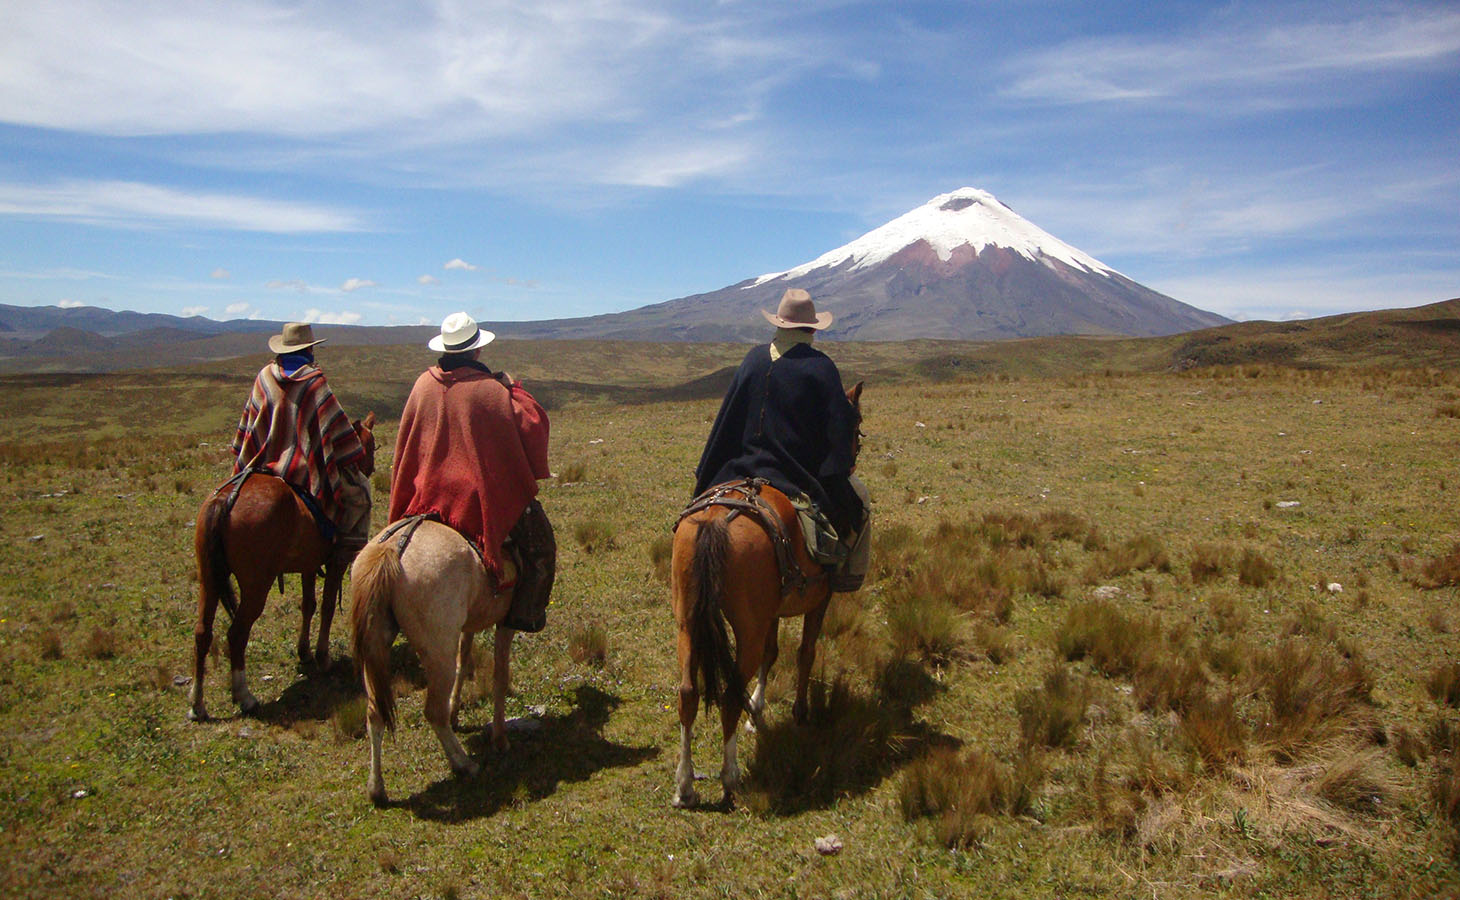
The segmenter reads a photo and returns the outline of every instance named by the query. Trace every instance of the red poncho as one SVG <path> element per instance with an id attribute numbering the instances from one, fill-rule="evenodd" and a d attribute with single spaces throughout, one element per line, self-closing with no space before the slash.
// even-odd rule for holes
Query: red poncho
<path id="1" fill-rule="evenodd" d="M 287 376 L 276 361 L 264 367 L 257 375 L 250 398 L 241 416 L 232 447 L 235 454 L 234 474 L 249 466 L 266 467 L 290 483 L 308 492 L 319 502 L 326 515 L 333 519 L 337 510 L 336 500 L 342 485 L 340 466 L 358 464 L 366 452 L 320 369 L 313 365 L 305 365 Z"/>
<path id="2" fill-rule="evenodd" d="M 434 365 L 418 378 L 403 409 L 394 455 L 389 520 L 393 522 L 410 515 L 433 513 L 477 544 L 491 573 L 501 577 L 500 550 L 505 537 L 538 491 L 536 480 L 550 476 L 547 457 L 549 427 L 546 412 L 519 383 L 509 389 L 483 368 L 461 367 L 447 372 Z"/>

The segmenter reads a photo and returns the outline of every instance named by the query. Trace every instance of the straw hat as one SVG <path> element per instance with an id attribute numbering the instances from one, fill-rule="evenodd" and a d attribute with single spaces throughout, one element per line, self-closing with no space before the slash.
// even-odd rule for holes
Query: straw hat
<path id="1" fill-rule="evenodd" d="M 313 337 L 311 325 L 307 323 L 290 322 L 284 326 L 281 334 L 271 336 L 268 343 L 269 349 L 276 354 L 283 354 L 297 352 L 311 347 L 322 342 L 327 339 L 317 339 Z"/>
<path id="2" fill-rule="evenodd" d="M 785 291 L 780 301 L 776 314 L 762 310 L 762 315 L 770 322 L 780 328 L 809 328 L 820 331 L 831 324 L 833 316 L 828 312 L 817 313 L 813 302 L 808 292 L 802 289 L 792 288 Z"/>
<path id="3" fill-rule="evenodd" d="M 437 352 L 450 353 L 462 353 L 482 347 L 494 340 L 495 334 L 480 328 L 475 320 L 463 311 L 447 316 L 442 322 L 440 335 L 432 338 L 428 343 L 429 348 Z"/>

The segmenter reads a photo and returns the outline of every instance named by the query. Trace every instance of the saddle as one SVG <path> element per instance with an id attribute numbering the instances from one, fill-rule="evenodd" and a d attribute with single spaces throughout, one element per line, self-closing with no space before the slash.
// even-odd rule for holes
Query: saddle
<path id="1" fill-rule="evenodd" d="M 811 583 L 828 579 L 828 574 L 823 566 L 817 574 L 808 575 L 797 562 L 791 536 L 787 534 L 787 526 L 775 510 L 760 496 L 761 490 L 770 484 L 765 478 L 753 477 L 724 483 L 711 487 L 697 497 L 680 513 L 673 530 L 688 516 L 712 506 L 719 506 L 731 510 L 726 518 L 727 523 L 742 514 L 748 514 L 758 522 L 771 540 L 781 577 L 782 595 L 805 589 Z"/>
<path id="2" fill-rule="evenodd" d="M 555 576 L 556 545 L 551 525 L 537 500 L 533 500 L 510 532 L 504 546 L 504 579 L 498 583 L 497 590 L 512 590 L 511 604 L 501 627 L 534 634 L 546 626 L 546 612 Z M 417 529 L 425 521 L 444 522 L 436 512 L 406 516 L 391 524 L 374 539 L 380 544 L 395 538 L 398 555 L 403 555 Z M 462 536 L 485 570 L 486 563 L 477 544 Z"/>
<path id="3" fill-rule="evenodd" d="M 251 466 L 243 469 L 229 479 L 215 491 L 215 494 L 229 488 L 229 493 L 225 500 L 225 506 L 223 515 L 225 519 L 230 515 L 237 501 L 245 482 L 251 475 L 266 475 L 277 478 L 289 486 L 304 504 L 309 511 L 326 545 L 332 545 L 336 535 L 336 526 L 325 514 L 317 500 L 305 490 L 281 477 L 266 467 Z"/>

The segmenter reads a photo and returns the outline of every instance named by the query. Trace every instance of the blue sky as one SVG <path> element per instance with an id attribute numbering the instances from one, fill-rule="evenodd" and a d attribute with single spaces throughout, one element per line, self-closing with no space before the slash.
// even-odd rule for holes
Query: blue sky
<path id="1" fill-rule="evenodd" d="M 57 1 L 10 3 L 0 15 L 0 303 L 103 306 L 169 313 L 380 324 L 431 322 L 461 308 L 488 322 L 612 312 L 715 288 L 807 261 L 950 189 L 982 187 L 1039 226 L 1154 289 L 1233 318 L 1286 318 L 1419 304 L 1460 296 L 1460 9 L 1452 3 L 785 2 L 636 0 L 376 3 L 238 1 L 204 15 L 211 3 Z"/>

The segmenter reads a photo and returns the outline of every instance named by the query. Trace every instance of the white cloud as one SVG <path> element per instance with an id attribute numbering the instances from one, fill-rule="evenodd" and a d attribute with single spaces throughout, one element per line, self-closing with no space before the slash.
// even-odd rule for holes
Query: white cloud
<path id="1" fill-rule="evenodd" d="M 1444 63 L 1460 51 L 1460 13 L 1441 9 L 1408 11 L 1392 9 L 1339 19 L 1330 11 L 1330 21 L 1306 21 L 1296 24 L 1246 20 L 1236 26 L 1207 22 L 1181 37 L 1116 35 L 1075 40 L 1019 58 L 1008 67 L 1014 81 L 1004 92 L 1015 100 L 1061 103 L 1091 103 L 1208 98 L 1194 108 L 1214 111 L 1266 109 L 1281 106 L 1342 102 L 1348 92 L 1305 92 L 1301 97 L 1287 90 L 1321 76 L 1365 75 L 1385 70 L 1414 69 Z"/>
<path id="2" fill-rule="evenodd" d="M 425 274 L 418 277 L 417 282 L 424 286 L 436 285 L 440 283 L 440 280 L 434 276 L 427 274 Z"/>
<path id="3" fill-rule="evenodd" d="M 364 288 L 377 287 L 377 283 L 372 280 L 352 277 L 341 284 L 340 290 L 349 293 Z"/>
<path id="4" fill-rule="evenodd" d="M 58 301 L 57 306 L 64 309 L 80 308 L 86 305 L 82 302 L 67 298 L 64 298 Z"/>
<path id="5" fill-rule="evenodd" d="M 231 273 L 226 268 L 218 267 L 213 270 L 210 274 L 210 278 L 217 280 L 226 280 L 231 277 Z"/>
<path id="6" fill-rule="evenodd" d="M 272 290 L 294 290 L 303 293 L 309 292 L 314 289 L 306 282 L 301 279 L 296 279 L 282 280 L 276 279 L 266 282 L 265 287 Z"/>
<path id="7" fill-rule="evenodd" d="M 448 270 L 453 270 L 476 271 L 478 267 L 477 266 L 466 262 L 460 258 L 454 258 L 443 265 L 443 269 Z"/>
<path id="8" fill-rule="evenodd" d="M 363 317 L 360 313 L 351 311 L 329 312 L 314 308 L 310 308 L 305 313 L 301 321 L 314 324 L 352 325 L 360 322 Z"/>
<path id="9" fill-rule="evenodd" d="M 192 192 L 136 182 L 114 181 L 67 181 L 44 186 L 0 182 L 0 216 L 37 217 L 112 226 L 141 227 L 161 225 L 289 234 L 358 231 L 364 226 L 355 213 L 304 204 L 220 193 Z"/>
<path id="10" fill-rule="evenodd" d="M 251 304 L 244 302 L 237 302 L 228 305 L 225 309 L 225 313 L 234 316 L 239 316 L 249 312 L 251 308 Z"/>
<path id="11" fill-rule="evenodd" d="M 183 307 L 180 312 L 181 316 L 186 317 L 201 316 L 207 312 L 209 307 L 201 305 Z"/>

